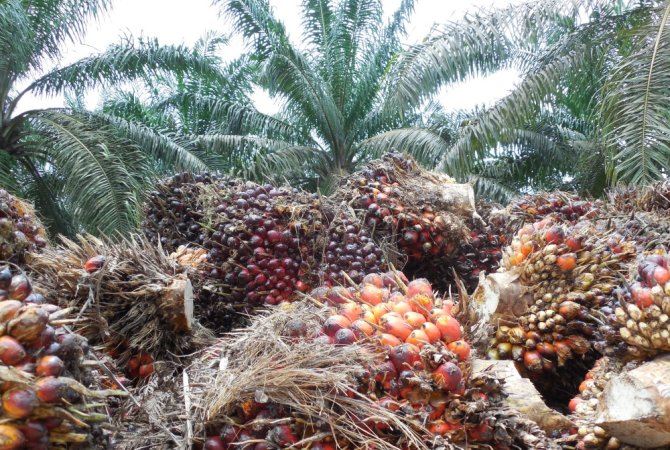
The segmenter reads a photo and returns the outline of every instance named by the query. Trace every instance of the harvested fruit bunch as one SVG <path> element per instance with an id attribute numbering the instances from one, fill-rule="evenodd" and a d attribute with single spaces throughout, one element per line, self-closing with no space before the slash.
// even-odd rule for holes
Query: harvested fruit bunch
<path id="1" fill-rule="evenodd" d="M 31 268 L 38 275 L 46 297 L 62 306 L 74 307 L 81 312 L 83 320 L 76 325 L 78 331 L 89 339 L 92 344 L 102 346 L 117 359 L 117 363 L 133 377 L 145 377 L 153 373 L 153 360 L 170 360 L 195 350 L 209 341 L 209 332 L 193 320 L 193 294 L 190 282 L 179 266 L 158 248 L 140 236 L 119 242 L 104 241 L 91 236 L 80 236 L 78 243 L 64 239 L 62 247 L 50 249 L 32 259 Z"/>
<path id="2" fill-rule="evenodd" d="M 610 354 L 624 350 L 616 331 L 608 322 L 613 317 L 615 298 L 613 293 L 621 278 L 627 262 L 634 253 L 634 246 L 614 234 L 601 234 L 587 221 L 572 225 L 554 225 L 548 218 L 534 224 L 524 226 L 505 253 L 503 262 L 505 269 L 519 275 L 518 281 L 522 289 L 532 295 L 531 307 L 517 319 L 519 323 L 499 326 L 490 347 L 489 356 L 494 359 L 513 359 L 519 363 L 537 379 L 551 380 L 550 374 L 559 375 L 558 369 L 564 368 L 564 372 L 579 371 L 589 367 L 588 360 L 595 357 L 597 353 Z M 565 382 L 575 377 L 564 374 L 560 379 Z"/>
<path id="3" fill-rule="evenodd" d="M 5 191 L 0 189 L 0 260 L 9 261 L 16 263 L 23 263 L 27 252 L 34 252 L 46 246 L 46 233 L 36 216 L 33 207 Z"/>
<path id="4" fill-rule="evenodd" d="M 670 350 L 670 273 L 669 266 L 670 258 L 663 250 L 643 257 L 636 266 L 633 274 L 634 282 L 619 292 L 620 305 L 615 309 L 615 322 L 621 337 L 630 347 L 630 351 L 634 356 L 643 357 Z"/>
<path id="5" fill-rule="evenodd" d="M 327 231 L 328 242 L 322 252 L 317 251 L 316 256 L 320 262 L 318 274 L 319 280 L 323 280 L 323 284 L 329 286 L 340 285 L 347 282 L 347 278 L 356 283 L 360 283 L 366 273 L 379 273 L 388 268 L 384 257 L 384 253 L 378 244 L 372 239 L 370 231 L 364 227 L 354 218 L 338 217 L 331 222 Z"/>
<path id="6" fill-rule="evenodd" d="M 460 244 L 468 238 L 469 231 L 464 221 L 474 216 L 474 195 L 470 185 L 457 184 L 450 177 L 421 169 L 414 160 L 398 153 L 389 153 L 380 161 L 372 162 L 364 169 L 345 179 L 336 192 L 333 198 L 346 202 L 356 210 L 361 221 L 379 238 L 394 242 L 410 264 L 427 259 L 452 255 Z"/>
<path id="7" fill-rule="evenodd" d="M 60 325 L 62 313 L 59 307 L 45 303 L 44 298 L 32 291 L 31 283 L 24 273 L 13 273 L 8 267 L 0 268 L 0 288 L 2 292 L 0 303 L 0 328 L 2 332 L 0 339 L 0 391 L 2 395 L 2 424 L 0 428 L 0 447 L 7 450 L 25 448 L 59 448 L 77 444 L 90 449 L 95 442 L 100 443 L 103 436 L 99 425 L 107 420 L 107 416 L 100 411 L 103 404 L 90 402 L 95 399 L 102 400 L 112 395 L 124 395 L 124 392 L 89 389 L 78 381 L 92 381 L 91 373 L 82 365 L 83 359 L 88 353 L 88 345 L 85 339 L 70 332 Z"/>
<path id="8" fill-rule="evenodd" d="M 237 332 L 225 353 L 229 376 L 217 378 L 204 409 L 211 422 L 204 427 L 207 434 L 203 449 L 245 448 L 245 441 L 268 447 L 302 447 L 312 440 L 318 448 L 359 448 L 366 445 L 378 448 L 427 448 L 440 441 L 450 448 L 461 448 L 458 443 L 489 443 L 501 449 L 524 443 L 539 444 L 542 433 L 509 412 L 503 413 L 498 407 L 501 396 L 498 381 L 477 378 L 470 386 L 466 381 L 469 370 L 469 346 L 462 340 L 460 325 L 450 314 L 452 304 L 433 297 L 431 285 L 422 279 L 407 284 L 401 272 L 368 275 L 360 285 L 352 288 L 319 288 L 312 293 L 313 299 L 328 306 L 318 310 L 310 303 L 283 305 L 265 316 L 256 317 L 252 326 Z M 202 362 L 210 368 L 214 363 Z M 545 448 L 531 445 L 527 448 Z"/>
<path id="9" fill-rule="evenodd" d="M 430 277 L 433 286 L 443 292 L 456 292 L 456 281 L 453 273 L 463 282 L 467 291 L 471 293 L 475 290 L 479 283 L 480 274 L 485 273 L 489 274 L 498 271 L 502 257 L 502 251 L 511 241 L 512 236 L 508 237 L 509 219 L 507 212 L 480 201 L 477 205 L 477 210 L 482 219 L 469 219 L 465 222 L 470 230 L 470 238 L 459 246 L 454 254 L 446 262 L 442 259 L 429 259 L 417 264 L 410 263 L 402 269 L 411 277 L 423 274 Z"/>
<path id="10" fill-rule="evenodd" d="M 508 208 L 512 216 L 519 218 L 526 223 L 531 223 L 539 221 L 550 216 L 556 222 L 575 222 L 581 219 L 591 219 L 597 217 L 598 213 L 603 207 L 602 202 L 585 200 L 575 194 L 557 191 L 555 192 L 546 192 L 524 196 L 519 199 L 514 201 Z"/>
<path id="11" fill-rule="evenodd" d="M 292 300 L 295 292 L 307 292 L 312 284 L 317 281 L 313 273 L 318 265 L 315 256 L 316 236 L 324 233 L 328 225 L 327 220 L 322 211 L 322 205 L 318 195 L 300 192 L 296 189 L 276 188 L 270 185 L 262 186 L 248 182 L 243 184 L 220 184 L 208 193 L 209 199 L 205 207 L 208 232 L 203 244 L 208 250 L 206 276 L 213 281 L 206 289 L 212 294 L 212 307 L 216 308 L 219 302 L 253 306 L 270 305 Z M 206 315 L 215 319 L 216 313 Z"/>
<path id="12" fill-rule="evenodd" d="M 144 208 L 144 219 L 142 223 L 142 228 L 145 235 L 155 244 L 161 243 L 162 247 L 169 253 L 176 251 L 180 245 L 193 244 L 202 245 L 205 236 L 201 227 L 203 212 L 199 200 L 199 196 L 202 188 L 222 181 L 219 177 L 206 173 L 194 175 L 187 173 L 182 173 L 161 181 L 156 186 L 156 190 L 150 194 Z"/>
<path id="13" fill-rule="evenodd" d="M 611 189 L 608 193 L 608 205 L 611 212 L 615 214 L 649 212 L 663 213 L 670 208 L 670 182 L 666 181 L 662 181 L 643 188 L 631 187 L 618 187 Z"/>

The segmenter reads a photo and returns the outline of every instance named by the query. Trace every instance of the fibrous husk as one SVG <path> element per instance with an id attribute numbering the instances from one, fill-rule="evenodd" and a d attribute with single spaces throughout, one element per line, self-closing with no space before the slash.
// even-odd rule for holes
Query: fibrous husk
<path id="1" fill-rule="evenodd" d="M 193 293 L 191 284 L 183 269 L 165 254 L 160 246 L 156 246 L 139 236 L 132 236 L 118 242 L 80 235 L 77 242 L 64 239 L 61 247 L 50 249 L 32 259 L 31 269 L 38 274 L 45 296 L 62 305 L 75 308 L 79 320 L 74 327 L 96 345 L 102 345 L 113 354 L 118 356 L 120 365 L 124 366 L 134 355 L 147 354 L 155 360 L 172 359 L 193 351 L 210 341 L 212 335 L 193 318 Z M 92 257 L 99 264 L 85 269 L 85 265 Z"/>

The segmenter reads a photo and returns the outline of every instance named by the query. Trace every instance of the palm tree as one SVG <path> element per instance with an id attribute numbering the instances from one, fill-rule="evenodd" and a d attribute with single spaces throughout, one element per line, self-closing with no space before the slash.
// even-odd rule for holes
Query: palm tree
<path id="1" fill-rule="evenodd" d="M 388 93 L 396 79 L 404 76 L 399 70 L 398 59 L 402 52 L 401 41 L 407 21 L 414 8 L 414 0 L 403 0 L 399 9 L 384 23 L 381 1 L 377 0 L 304 0 L 302 7 L 303 30 L 300 47 L 291 42 L 283 24 L 275 18 L 267 0 L 227 0 L 221 2 L 235 29 L 250 42 L 253 59 L 261 66 L 257 82 L 281 103 L 281 112 L 274 119 L 247 108 L 247 125 L 235 133 L 219 133 L 202 135 L 196 139 L 197 145 L 213 153 L 226 154 L 237 161 L 238 172 L 246 176 L 260 178 L 289 179 L 302 185 L 327 191 L 337 177 L 353 171 L 363 163 L 394 147 L 401 147 L 427 166 L 434 166 L 447 147 L 446 142 L 434 128 L 414 126 L 422 121 L 423 110 L 420 104 L 407 105 L 391 112 L 387 105 Z M 220 109 L 227 108 L 222 100 Z"/>
<path id="2" fill-rule="evenodd" d="M 54 231 L 68 233 L 84 230 L 99 233 L 122 232 L 132 229 L 138 222 L 138 208 L 155 167 L 168 164 L 178 169 L 203 170 L 207 165 L 198 154 L 145 127 L 102 112 L 92 113 L 74 105 L 58 108 L 32 109 L 21 112 L 21 100 L 28 94 L 46 95 L 69 94 L 162 74 L 168 71 L 180 74 L 185 80 L 195 72 L 201 78 L 220 76 L 213 61 L 182 46 L 160 46 L 156 41 L 127 39 L 100 54 L 85 58 L 72 64 L 46 71 L 59 60 L 64 45 L 82 38 L 89 21 L 99 18 L 110 6 L 109 0 L 4 0 L 0 5 L 0 186 L 35 201 L 38 210 Z"/>
<path id="3" fill-rule="evenodd" d="M 668 110 L 664 103 L 670 79 L 670 36 L 666 26 L 670 5 L 668 1 L 616 1 L 566 0 L 531 2 L 502 9 L 481 11 L 455 23 L 446 24 L 440 31 L 410 50 L 411 57 L 405 58 L 406 71 L 413 75 L 396 82 L 388 104 L 395 108 L 419 102 L 433 94 L 440 86 L 459 77 L 459 73 L 488 73 L 500 67 L 516 67 L 522 72 L 521 81 L 511 93 L 489 108 L 471 115 L 458 132 L 458 136 L 442 161 L 443 169 L 454 175 L 469 178 L 495 194 L 545 188 L 568 187 L 598 195 L 609 185 L 618 182 L 642 184 L 665 177 L 670 158 L 670 136 L 667 121 Z"/>

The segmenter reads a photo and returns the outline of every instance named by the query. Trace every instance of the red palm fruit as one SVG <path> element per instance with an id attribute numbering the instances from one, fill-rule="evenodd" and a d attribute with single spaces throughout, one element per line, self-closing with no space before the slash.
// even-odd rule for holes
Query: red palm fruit
<path id="1" fill-rule="evenodd" d="M 570 237 L 565 240 L 566 247 L 567 246 L 572 252 L 576 252 L 578 251 L 582 248 L 582 244 L 580 239 L 575 237 Z"/>
<path id="2" fill-rule="evenodd" d="M 226 450 L 227 446 L 219 436 L 211 436 L 204 442 L 203 450 Z"/>
<path id="3" fill-rule="evenodd" d="M 138 371 L 138 375 L 143 378 L 149 377 L 154 371 L 154 367 L 153 363 L 148 363 L 140 366 Z"/>
<path id="4" fill-rule="evenodd" d="M 335 343 L 334 337 L 332 337 L 324 334 L 319 336 L 314 339 L 314 342 L 321 344 L 326 344 L 331 345 Z"/>
<path id="5" fill-rule="evenodd" d="M 408 312 L 412 311 L 412 307 L 409 303 L 405 302 L 398 302 L 396 303 L 391 305 L 391 310 L 398 313 L 401 316 L 403 316 Z"/>
<path id="6" fill-rule="evenodd" d="M 22 301 L 30 295 L 32 291 L 31 283 L 27 276 L 23 274 L 19 274 L 12 277 L 10 285 L 8 289 L 8 297 L 15 300 Z"/>
<path id="7" fill-rule="evenodd" d="M 221 432 L 221 437 L 225 444 L 230 444 L 237 441 L 240 430 L 239 428 L 233 425 L 227 424 L 229 425 L 225 425 Z"/>
<path id="8" fill-rule="evenodd" d="M 390 361 L 386 361 L 379 364 L 374 368 L 375 377 L 375 381 L 382 383 L 390 382 L 392 380 L 396 379 L 398 375 L 398 372 L 395 365 Z"/>
<path id="9" fill-rule="evenodd" d="M 433 308 L 430 312 L 430 317 L 433 322 L 434 322 L 439 318 L 445 316 L 449 316 L 451 315 L 444 310 L 445 309 L 439 308 Z"/>
<path id="10" fill-rule="evenodd" d="M 441 309 L 449 315 L 453 315 L 452 312 L 454 306 L 454 302 L 451 300 L 444 300 L 442 305 Z"/>
<path id="11" fill-rule="evenodd" d="M 667 282 L 670 281 L 670 272 L 668 269 L 661 266 L 658 266 L 654 269 L 653 276 L 654 279 L 658 284 L 663 285 Z"/>
<path id="12" fill-rule="evenodd" d="M 389 296 L 388 302 L 392 304 L 394 304 L 400 302 L 407 302 L 407 297 L 402 293 L 397 291 L 392 293 Z"/>
<path id="13" fill-rule="evenodd" d="M 355 333 L 352 330 L 347 328 L 344 328 L 337 331 L 334 337 L 335 345 L 348 345 L 352 344 L 357 341 Z"/>
<path id="14" fill-rule="evenodd" d="M 0 450 L 17 450 L 24 447 L 26 440 L 24 436 L 21 432 L 15 425 L 9 424 L 0 424 Z"/>
<path id="15" fill-rule="evenodd" d="M 419 348 L 422 348 L 424 344 L 430 343 L 428 336 L 421 330 L 415 328 L 408 337 L 405 342 L 409 344 L 413 344 Z"/>
<path id="16" fill-rule="evenodd" d="M 92 273 L 100 269 L 105 264 L 106 258 L 101 255 L 97 255 L 87 260 L 84 264 L 84 268 L 88 273 Z"/>
<path id="17" fill-rule="evenodd" d="M 547 342 L 541 342 L 536 345 L 536 349 L 543 357 L 548 358 L 554 358 L 556 355 L 556 351 L 554 347 L 551 343 Z"/>
<path id="18" fill-rule="evenodd" d="M 390 317 L 389 319 L 383 322 L 380 322 L 385 332 L 395 336 L 402 341 L 406 340 L 412 332 L 413 330 L 411 326 L 401 318 Z"/>
<path id="19" fill-rule="evenodd" d="M 26 357 L 26 351 L 18 341 L 12 337 L 8 336 L 0 336 L 0 361 L 7 365 L 16 365 Z"/>
<path id="20" fill-rule="evenodd" d="M 16 317 L 9 322 L 7 328 L 10 335 L 23 343 L 30 343 L 38 339 L 48 324 L 49 319 L 49 315 L 44 309 L 39 306 L 33 305 L 29 305 L 18 311 Z"/>
<path id="21" fill-rule="evenodd" d="M 69 388 L 65 382 L 56 377 L 49 376 L 38 379 L 35 384 L 36 392 L 38 399 L 45 403 L 56 403 L 61 401 L 61 400 L 69 395 Z"/>
<path id="22" fill-rule="evenodd" d="M 39 403 L 38 398 L 32 390 L 19 388 L 13 388 L 3 393 L 2 398 L 2 403 L 4 414 L 8 417 L 14 419 L 24 419 L 30 416 L 35 408 Z"/>
<path id="23" fill-rule="evenodd" d="M 562 229 L 558 226 L 554 226 L 545 232 L 544 237 L 546 243 L 551 244 L 555 244 L 557 245 L 562 243 L 564 239 L 564 233 Z"/>
<path id="24" fill-rule="evenodd" d="M 458 321 L 452 317 L 448 316 L 442 316 L 435 321 L 435 325 L 437 326 L 441 333 L 443 341 L 448 344 L 449 343 L 460 339 L 462 335 L 461 329 L 460 325 Z"/>
<path id="25" fill-rule="evenodd" d="M 400 409 L 400 405 L 394 398 L 387 396 L 385 396 L 378 400 L 379 405 L 384 408 L 390 411 L 395 412 L 399 410 Z M 392 364 L 391 365 L 393 368 Z"/>
<path id="26" fill-rule="evenodd" d="M 287 425 L 279 425 L 270 430 L 268 434 L 268 439 L 273 442 L 277 444 L 281 448 L 285 448 L 290 447 L 298 441 L 297 437 L 291 428 Z"/>
<path id="27" fill-rule="evenodd" d="M 536 372 L 542 371 L 542 358 L 538 351 L 531 351 L 527 350 L 524 355 L 523 359 L 525 367 L 531 371 Z"/>
<path id="28" fill-rule="evenodd" d="M 442 420 L 438 420 L 430 423 L 428 430 L 431 434 L 443 436 L 454 430 L 452 425 Z"/>
<path id="29" fill-rule="evenodd" d="M 387 303 L 383 303 L 376 305 L 372 308 L 372 312 L 374 315 L 377 321 L 378 321 L 382 318 L 381 317 L 390 312 L 391 312 L 391 305 Z"/>
<path id="30" fill-rule="evenodd" d="M 334 337 L 338 330 L 345 328 L 349 328 L 351 325 L 351 321 L 346 317 L 342 315 L 333 315 L 327 319 L 324 323 L 323 328 L 324 333 L 329 336 Z"/>
<path id="31" fill-rule="evenodd" d="M 462 372 L 458 366 L 451 362 L 447 362 L 436 368 L 433 372 L 433 378 L 440 388 L 450 391 L 456 390 L 462 378 Z"/>
<path id="32" fill-rule="evenodd" d="M 374 285 L 370 284 L 366 284 L 361 290 L 359 294 L 361 301 L 367 304 L 374 305 L 372 306 L 382 303 L 384 296 L 384 291 L 380 288 Z"/>
<path id="33" fill-rule="evenodd" d="M 491 442 L 494 438 L 494 431 L 490 425 L 486 422 L 482 422 L 467 430 L 468 434 L 471 441 L 477 443 L 484 443 Z"/>
<path id="34" fill-rule="evenodd" d="M 352 323 L 351 329 L 354 333 L 358 339 L 360 339 L 371 336 L 373 335 L 375 330 L 373 326 L 369 323 L 363 319 L 359 319 Z"/>
<path id="35" fill-rule="evenodd" d="M 331 289 L 328 292 L 326 300 L 332 306 L 347 303 L 353 300 L 353 296 L 349 290 L 341 286 L 336 286 Z"/>
<path id="36" fill-rule="evenodd" d="M 414 311 L 410 311 L 405 313 L 403 317 L 406 322 L 415 329 L 421 328 L 424 323 L 426 323 L 426 317 L 422 314 Z"/>
<path id="37" fill-rule="evenodd" d="M 589 387 L 589 380 L 586 380 L 586 379 L 582 381 L 579 386 L 578 389 L 579 392 L 582 393 Z"/>
<path id="38" fill-rule="evenodd" d="M 446 408 L 446 404 L 441 404 L 434 406 L 431 404 L 429 404 L 424 407 L 428 415 L 429 420 L 434 421 L 440 419 L 444 413 L 444 412 Z"/>
<path id="39" fill-rule="evenodd" d="M 64 362 L 58 357 L 54 355 L 47 355 L 38 359 L 36 365 L 35 372 L 37 376 L 58 376 L 62 373 L 64 366 Z"/>
<path id="40" fill-rule="evenodd" d="M 418 347 L 411 344 L 406 343 L 393 347 L 389 353 L 389 358 L 399 372 L 400 371 L 412 368 L 416 362 L 420 362 L 420 351 Z"/>
<path id="41" fill-rule="evenodd" d="M 23 425 L 19 425 L 19 429 L 29 443 L 29 449 L 32 450 L 38 445 L 48 448 L 48 429 L 44 423 L 33 421 L 29 421 Z"/>
<path id="42" fill-rule="evenodd" d="M 632 289 L 632 297 L 635 302 L 636 306 L 642 309 L 646 308 L 654 304 L 653 298 L 651 292 L 649 288 L 638 285 L 636 289 L 635 285 Z"/>
<path id="43" fill-rule="evenodd" d="M 377 324 L 378 321 L 376 316 L 374 314 L 371 309 L 367 310 L 363 309 L 363 313 L 361 317 L 361 320 L 363 320 L 371 324 Z"/>
<path id="44" fill-rule="evenodd" d="M 384 287 L 383 279 L 381 275 L 377 274 L 368 274 L 363 279 L 361 284 L 365 285 L 369 284 L 381 289 Z"/>
<path id="45" fill-rule="evenodd" d="M 573 413 L 575 412 L 577 407 L 583 400 L 579 397 L 575 397 L 571 399 L 568 405 L 568 408 L 571 413 Z"/>
<path id="46" fill-rule="evenodd" d="M 300 280 L 299 280 L 295 282 L 294 286 L 297 291 L 304 293 L 308 291 L 309 289 L 309 285 L 304 282 Z"/>
<path id="47" fill-rule="evenodd" d="M 421 294 L 431 298 L 433 294 L 431 284 L 425 279 L 421 278 L 411 281 L 407 286 L 406 296 L 410 299 L 416 295 Z"/>
<path id="48" fill-rule="evenodd" d="M 352 322 L 353 322 L 360 318 L 363 312 L 360 305 L 354 302 L 350 303 L 344 304 L 339 307 L 338 313 L 348 318 Z"/>
<path id="49" fill-rule="evenodd" d="M 394 347 L 401 344 L 403 342 L 402 341 L 393 335 L 387 333 L 383 333 L 377 336 L 379 336 L 379 343 L 384 346 L 387 346 Z"/>
<path id="50" fill-rule="evenodd" d="M 450 351 L 456 355 L 459 361 L 463 361 L 467 360 L 470 356 L 471 350 L 470 345 L 466 341 L 462 340 L 458 340 L 448 344 L 447 347 Z"/>
<path id="51" fill-rule="evenodd" d="M 533 251 L 534 247 L 532 243 L 533 242 L 524 242 L 526 243 L 522 243 L 519 249 L 521 254 L 526 258 Z"/>
<path id="52" fill-rule="evenodd" d="M 556 261 L 557 266 L 563 271 L 565 272 L 573 270 L 577 264 L 577 259 L 576 254 L 572 253 L 568 253 L 559 256 Z"/>
<path id="53" fill-rule="evenodd" d="M 0 322 L 3 323 L 12 319 L 16 316 L 18 309 L 23 305 L 21 301 L 17 300 L 5 300 L 0 302 Z"/>
<path id="54" fill-rule="evenodd" d="M 421 294 L 417 294 L 419 295 L 412 296 L 409 301 L 411 306 L 412 310 L 418 312 L 422 314 L 428 314 L 433 308 L 433 304 L 432 297 Z"/>
<path id="55" fill-rule="evenodd" d="M 421 329 L 428 337 L 430 343 L 434 343 L 441 339 L 441 333 L 438 327 L 434 323 L 430 322 L 425 322 L 421 327 Z"/>

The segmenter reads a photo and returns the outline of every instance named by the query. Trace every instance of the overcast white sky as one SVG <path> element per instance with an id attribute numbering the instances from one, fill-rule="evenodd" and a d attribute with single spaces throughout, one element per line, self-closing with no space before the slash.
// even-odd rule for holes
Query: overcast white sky
<path id="1" fill-rule="evenodd" d="M 114 9 L 97 23 L 91 23 L 84 43 L 71 46 L 65 53 L 62 65 L 103 50 L 110 44 L 118 42 L 121 35 L 130 34 L 137 36 L 156 37 L 163 44 L 192 44 L 208 30 L 229 31 L 230 27 L 223 18 L 219 17 L 217 8 L 212 6 L 210 0 L 114 0 Z M 416 10 L 408 28 L 408 44 L 419 42 L 430 30 L 434 24 L 459 19 L 466 11 L 484 6 L 504 6 L 521 0 L 418 0 Z M 518 79 L 515 71 L 504 71 L 492 76 L 445 88 L 439 97 L 448 110 L 469 108 L 483 104 L 490 104 L 506 94 Z M 293 39 L 298 39 L 300 31 L 300 0 L 270 0 L 278 18 L 284 22 Z M 37 107 L 61 106 L 62 98 L 43 98 L 25 97 L 20 106 L 21 111 Z M 277 108 L 276 103 L 263 92 L 258 92 L 253 96 L 257 106 L 262 112 L 273 113 Z M 242 40 L 235 39 L 228 50 L 232 58 L 244 51 Z M 382 0 L 387 16 L 396 10 L 401 0 Z M 95 102 L 98 96 L 94 93 L 86 97 L 89 103 Z"/>

